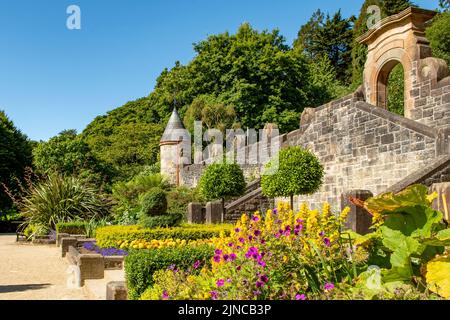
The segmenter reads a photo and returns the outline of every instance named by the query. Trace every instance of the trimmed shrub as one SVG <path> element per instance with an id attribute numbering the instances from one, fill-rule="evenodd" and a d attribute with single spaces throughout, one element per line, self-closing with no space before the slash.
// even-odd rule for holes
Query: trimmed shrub
<path id="1" fill-rule="evenodd" d="M 159 270 L 165 269 L 172 265 L 179 269 L 185 270 L 192 267 L 196 261 L 201 261 L 202 265 L 209 264 L 214 252 L 213 247 L 209 245 L 195 247 L 190 247 L 166 248 L 154 250 L 132 250 L 125 259 L 125 270 L 128 292 L 128 298 L 131 300 L 137 300 L 145 290 L 153 284 L 153 274 Z"/>
<path id="2" fill-rule="evenodd" d="M 317 191 L 321 187 L 324 170 L 318 159 L 313 153 L 306 149 L 299 147 L 289 147 L 282 150 L 272 159 L 266 165 L 261 178 L 261 185 L 263 194 L 269 197 L 291 197 L 291 208 L 293 203 L 293 196 L 303 194 L 311 194 Z"/>
<path id="3" fill-rule="evenodd" d="M 225 235 L 230 234 L 233 227 L 234 226 L 226 224 L 218 225 L 193 225 L 189 224 L 178 227 L 170 228 L 158 228 L 154 229 L 144 228 L 138 225 L 126 226 L 109 226 L 98 228 L 96 231 L 96 244 L 104 248 L 117 246 L 117 243 L 126 240 L 130 241 L 135 240 L 147 240 L 147 241 L 163 239 L 178 239 L 185 240 L 208 239 L 218 237 L 222 231 Z"/>
<path id="4" fill-rule="evenodd" d="M 86 232 L 86 227 L 87 223 L 82 221 L 75 221 L 73 222 L 60 222 L 56 224 L 56 230 L 58 233 L 79 234 L 85 234 Z"/>
<path id="5" fill-rule="evenodd" d="M 153 188 L 143 195 L 141 201 L 141 214 L 149 216 L 157 216 L 164 215 L 167 210 L 167 202 L 166 193 L 160 188 Z"/>
<path id="6" fill-rule="evenodd" d="M 227 199 L 233 197 L 242 195 L 246 189 L 246 184 L 242 170 L 237 164 L 221 163 L 216 163 L 208 166 L 202 175 L 199 182 L 199 189 L 201 194 L 206 200 Z"/>
<path id="7" fill-rule="evenodd" d="M 179 226 L 184 218 L 184 214 L 180 213 L 169 213 L 171 214 L 166 214 L 158 216 L 152 216 L 142 215 L 140 219 L 140 224 L 146 228 L 165 228 Z"/>

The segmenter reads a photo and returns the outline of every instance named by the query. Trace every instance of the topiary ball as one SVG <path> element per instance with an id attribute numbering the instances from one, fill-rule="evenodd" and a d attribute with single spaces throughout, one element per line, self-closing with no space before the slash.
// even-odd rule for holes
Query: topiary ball
<path id="1" fill-rule="evenodd" d="M 164 215 L 167 210 L 167 202 L 166 193 L 160 188 L 156 187 L 151 189 L 141 197 L 141 213 L 145 215 L 151 216 L 155 216 Z"/>

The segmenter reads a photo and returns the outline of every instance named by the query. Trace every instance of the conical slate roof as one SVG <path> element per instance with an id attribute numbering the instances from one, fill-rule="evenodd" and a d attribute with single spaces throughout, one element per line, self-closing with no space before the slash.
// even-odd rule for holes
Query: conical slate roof
<path id="1" fill-rule="evenodd" d="M 176 109 L 177 108 L 174 108 L 170 118 L 160 141 L 160 142 L 175 141 L 179 141 L 181 136 L 184 136 L 187 132 L 180 118 Z"/>

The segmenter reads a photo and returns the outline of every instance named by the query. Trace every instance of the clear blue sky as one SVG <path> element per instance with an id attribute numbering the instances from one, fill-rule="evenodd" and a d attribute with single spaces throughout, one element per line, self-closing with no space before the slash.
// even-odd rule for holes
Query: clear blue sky
<path id="1" fill-rule="evenodd" d="M 0 106 L 23 132 L 35 140 L 45 140 L 65 129 L 76 129 L 80 132 L 96 117 L 129 101 L 149 94 L 153 88 L 157 77 L 165 67 L 172 67 L 176 59 L 187 64 L 194 55 L 192 44 L 210 35 L 227 31 L 234 33 L 242 22 L 248 22 L 258 30 L 278 28 L 291 45 L 300 27 L 317 8 L 333 13 L 341 7 L 344 16 L 358 13 L 363 0 L 158 0 L 0 0 Z M 66 8 L 73 3 L 81 8 L 81 30 L 67 30 L 66 25 Z M 436 9 L 438 0 L 414 0 L 416 4 L 424 8 Z"/>

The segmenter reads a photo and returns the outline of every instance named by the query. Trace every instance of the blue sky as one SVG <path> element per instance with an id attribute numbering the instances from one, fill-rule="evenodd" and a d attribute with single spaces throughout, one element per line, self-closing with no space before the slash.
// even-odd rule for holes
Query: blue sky
<path id="1" fill-rule="evenodd" d="M 194 55 L 192 44 L 204 39 L 209 35 L 228 31 L 234 33 L 242 22 L 248 22 L 258 30 L 278 28 L 291 45 L 299 29 L 317 8 L 333 13 L 341 7 L 344 16 L 358 13 L 363 0 L 317 0 L 313 1 L 293 0 L 101 0 L 0 0 L 0 106 L 23 132 L 35 140 L 45 140 L 66 129 L 76 129 L 79 133 L 97 116 L 122 105 L 126 102 L 149 94 L 153 88 L 157 77 L 165 67 L 172 67 L 177 60 L 187 64 Z M 73 3 L 81 8 L 81 30 L 70 30 L 66 28 L 67 13 L 66 8 Z M 416 4 L 424 8 L 436 9 L 438 0 L 415 0 Z"/>

